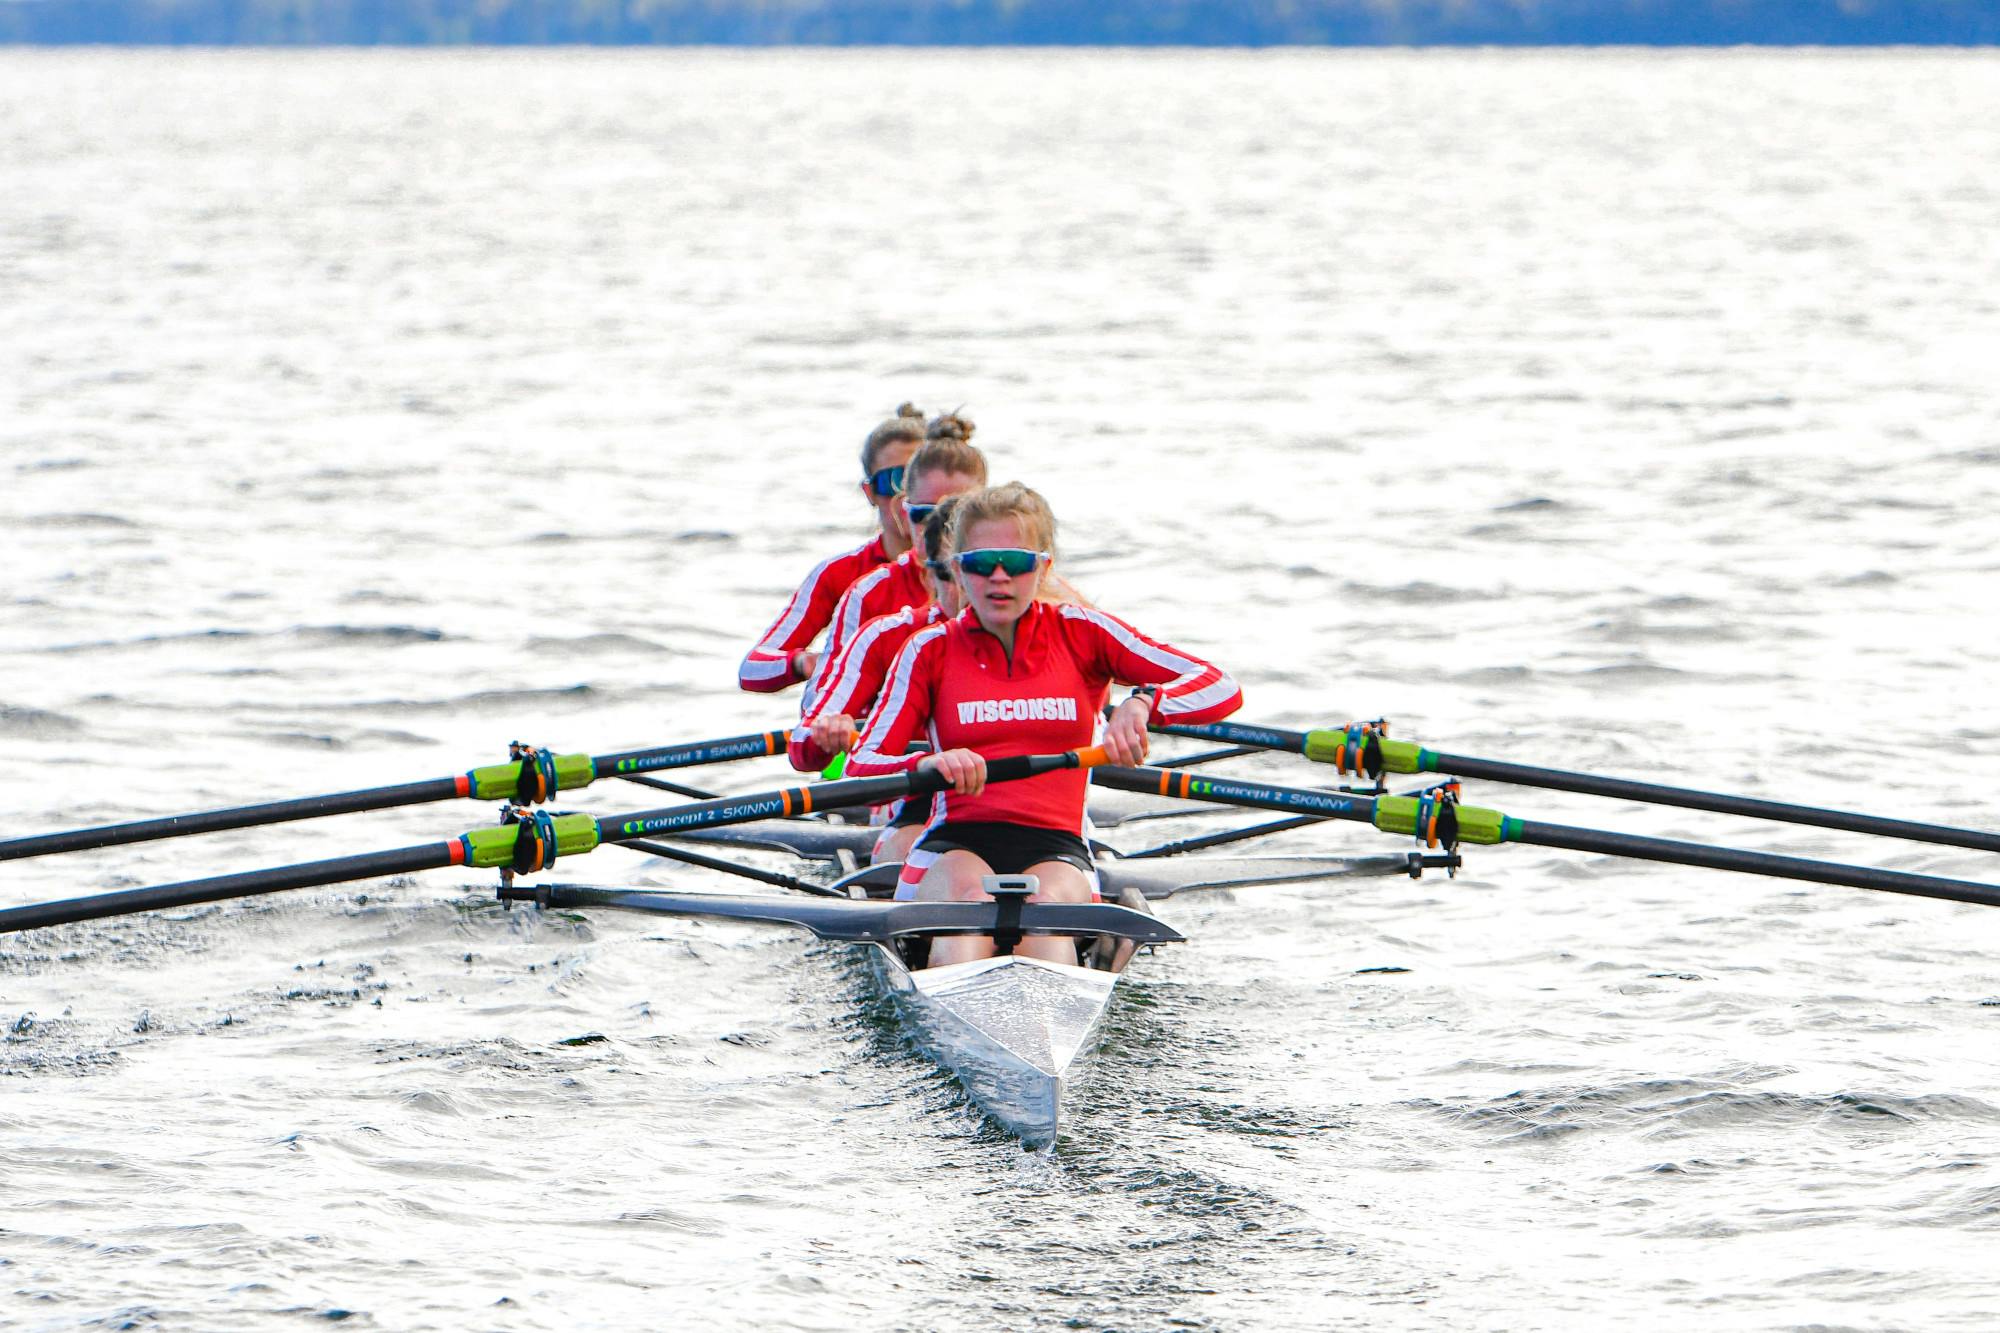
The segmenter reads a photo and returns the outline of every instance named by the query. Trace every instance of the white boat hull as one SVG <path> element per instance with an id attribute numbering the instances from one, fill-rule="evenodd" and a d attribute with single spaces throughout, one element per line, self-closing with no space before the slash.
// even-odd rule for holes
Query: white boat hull
<path id="1" fill-rule="evenodd" d="M 895 1000 L 917 1047 L 956 1078 L 988 1116 L 1033 1147 L 1055 1141 L 1067 1089 L 1087 1063 L 1116 986 L 1119 974 L 1010 955 L 911 972 L 891 947 L 871 944 L 869 951 L 876 974 Z"/>

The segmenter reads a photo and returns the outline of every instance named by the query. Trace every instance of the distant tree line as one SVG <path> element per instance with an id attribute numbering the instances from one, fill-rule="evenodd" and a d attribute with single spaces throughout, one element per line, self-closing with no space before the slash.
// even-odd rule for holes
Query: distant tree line
<path id="1" fill-rule="evenodd" d="M 340 45 L 531 44 L 1351 45 L 1446 44 L 1542 45 L 1587 44 L 1709 45 L 1744 44 L 2000 44 L 2000 0 L 0 0 L 0 43 Z"/>

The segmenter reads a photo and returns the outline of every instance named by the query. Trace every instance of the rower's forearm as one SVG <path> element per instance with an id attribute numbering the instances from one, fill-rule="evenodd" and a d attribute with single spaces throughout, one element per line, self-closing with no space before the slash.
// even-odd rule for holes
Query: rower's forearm
<path id="1" fill-rule="evenodd" d="M 845 770 L 846 776 L 855 777 L 888 776 L 910 772 L 916 769 L 926 756 L 922 753 L 890 755 L 867 749 L 857 749 L 849 754 Z"/>
<path id="2" fill-rule="evenodd" d="M 797 771 L 808 773 L 820 773 L 837 756 L 824 750 L 813 741 L 810 726 L 802 724 L 793 730 L 788 741 L 787 756 L 790 765 Z"/>
<path id="3" fill-rule="evenodd" d="M 774 653 L 760 644 L 746 655 L 739 667 L 739 688 L 747 692 L 778 693 L 805 679 L 795 669 L 794 654 L 788 651 Z"/>

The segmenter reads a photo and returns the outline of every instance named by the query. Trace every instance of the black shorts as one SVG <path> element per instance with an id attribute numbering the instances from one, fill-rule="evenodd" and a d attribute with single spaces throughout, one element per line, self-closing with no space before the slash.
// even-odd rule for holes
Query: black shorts
<path id="1" fill-rule="evenodd" d="M 1076 833 L 1005 822 L 972 821 L 944 823 L 921 837 L 913 850 L 937 855 L 957 849 L 978 855 L 998 875 L 1019 875 L 1041 862 L 1058 861 L 1073 865 L 1095 883 L 1096 869 L 1087 844 Z"/>
<path id="2" fill-rule="evenodd" d="M 900 828 L 924 825 L 928 822 L 932 812 L 932 800 L 927 797 L 906 797 L 899 803 L 896 814 L 888 822 L 890 827 Z"/>

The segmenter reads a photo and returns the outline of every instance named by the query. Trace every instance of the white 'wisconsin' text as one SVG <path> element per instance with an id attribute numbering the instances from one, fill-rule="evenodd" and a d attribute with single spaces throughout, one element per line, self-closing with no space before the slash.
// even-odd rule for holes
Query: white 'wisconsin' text
<path id="1" fill-rule="evenodd" d="M 987 700 L 961 702 L 957 705 L 959 722 L 963 725 L 1001 721 L 1054 720 L 1074 722 L 1078 719 L 1077 702 L 1073 697 L 1047 697 L 1043 698 Z"/>

